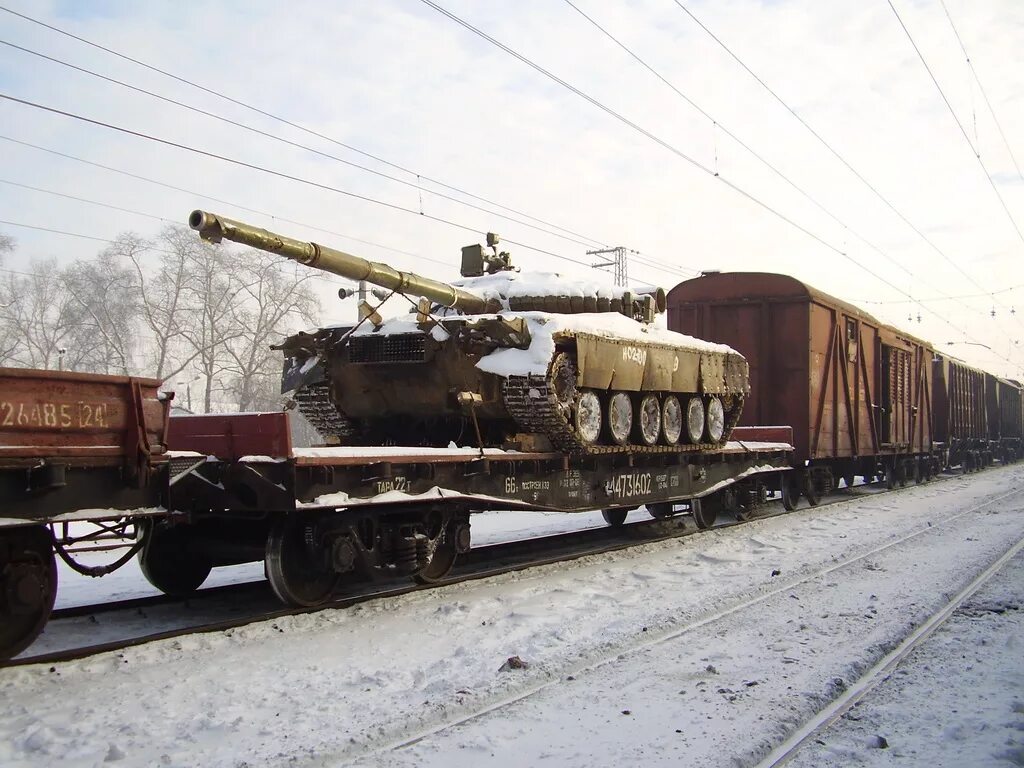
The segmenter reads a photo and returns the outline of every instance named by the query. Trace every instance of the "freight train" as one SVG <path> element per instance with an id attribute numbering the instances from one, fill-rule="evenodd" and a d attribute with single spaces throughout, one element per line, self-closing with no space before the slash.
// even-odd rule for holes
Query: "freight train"
<path id="1" fill-rule="evenodd" d="M 744 518 L 774 491 L 791 510 L 801 493 L 813 505 L 841 479 L 849 486 L 857 475 L 901 485 L 956 465 L 970 472 L 995 461 L 1010 463 L 1022 456 L 1021 385 L 972 368 L 851 306 L 783 275 L 707 275 L 679 285 L 668 294 L 669 326 L 675 330 L 729 345 L 747 357 L 751 389 L 740 424 L 726 446 L 693 445 L 691 450 L 612 450 L 586 454 L 558 450 L 381 446 L 297 448 L 290 444 L 287 413 L 169 417 L 171 395 L 152 379 L 0 368 L 0 659 L 25 650 L 46 625 L 57 591 L 56 556 L 84 575 L 101 576 L 137 556 L 145 578 L 164 593 L 185 595 L 201 586 L 213 567 L 263 559 L 270 584 L 282 600 L 293 605 L 319 605 L 349 579 L 402 574 L 423 582 L 443 580 L 459 554 L 469 548 L 471 514 L 486 510 L 540 509 L 567 512 L 602 509 L 609 524 L 622 524 L 627 510 L 644 505 L 655 518 L 686 512 L 704 529 L 723 510 Z M 81 552 L 114 551 L 108 565 L 84 565 Z"/>
<path id="2" fill-rule="evenodd" d="M 849 487 L 857 476 L 884 479 L 889 486 L 928 477 L 941 469 L 959 465 L 969 472 L 998 460 L 1011 463 L 1022 456 L 1022 401 L 1024 390 L 1019 382 L 996 377 L 943 353 L 927 342 L 881 322 L 860 309 L 787 275 L 751 272 L 711 272 L 680 283 L 668 293 L 668 328 L 733 347 L 749 362 L 752 393 L 739 424 L 788 424 L 794 428 L 794 468 L 799 471 L 801 492 L 813 503 L 841 480 Z"/>

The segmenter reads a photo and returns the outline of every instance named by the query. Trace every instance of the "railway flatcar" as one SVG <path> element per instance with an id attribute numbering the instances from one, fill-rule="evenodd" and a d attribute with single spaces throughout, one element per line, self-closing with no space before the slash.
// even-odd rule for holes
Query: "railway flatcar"
<path id="1" fill-rule="evenodd" d="M 803 473 L 803 492 L 813 504 L 842 478 L 850 486 L 856 476 L 885 477 L 889 484 L 932 475 L 937 468 L 933 457 L 932 408 L 933 348 L 925 342 L 881 322 L 860 309 L 789 276 L 769 273 L 713 273 L 679 283 L 668 295 L 668 325 L 669 329 L 732 346 L 749 360 L 752 395 L 747 402 L 740 424 L 788 424 L 794 428 L 795 461 Z"/>
<path id="2" fill-rule="evenodd" d="M 0 659 L 13 655 L 31 643 L 47 621 L 57 592 L 56 554 L 71 567 L 87 575 L 98 576 L 115 569 L 142 550 L 147 537 L 139 534 L 151 518 L 164 515 L 169 466 L 166 441 L 170 397 L 157 392 L 160 382 L 154 379 L 34 370 L 0 369 Z M 109 566 L 84 566 L 75 561 L 75 552 L 122 549 Z"/>

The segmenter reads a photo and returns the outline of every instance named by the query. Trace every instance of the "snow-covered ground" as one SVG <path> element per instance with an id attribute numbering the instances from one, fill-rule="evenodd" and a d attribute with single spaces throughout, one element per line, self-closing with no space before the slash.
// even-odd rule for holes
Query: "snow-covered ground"
<path id="1" fill-rule="evenodd" d="M 752 765 L 1024 534 L 1024 468 L 1009 467 L 890 494 L 753 522 L 747 525 L 358 606 L 262 623 L 232 631 L 157 643 L 57 666 L 0 670 L 0 765 L 217 765 L 522 765 L 542 762 L 571 766 L 622 764 Z M 944 681 L 965 712 L 977 706 L 978 684 L 1012 722 L 1013 675 L 946 675 Z M 1008 627 L 993 622 L 971 645 L 972 658 L 986 659 Z M 826 758 L 838 765 L 853 759 L 859 734 L 839 734 Z M 886 733 L 898 733 L 897 722 L 912 726 L 911 704 L 886 710 Z M 971 743 L 969 714 L 938 734 Z M 961 647 L 941 644 L 941 633 L 928 642 L 956 670 Z M 1024 567 L 1006 571 L 1008 594 L 1021 595 Z M 516 655 L 525 666 L 507 664 Z"/>

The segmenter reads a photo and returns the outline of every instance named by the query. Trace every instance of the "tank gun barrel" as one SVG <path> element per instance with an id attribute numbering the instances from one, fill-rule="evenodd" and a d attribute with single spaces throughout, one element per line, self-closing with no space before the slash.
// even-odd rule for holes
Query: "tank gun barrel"
<path id="1" fill-rule="evenodd" d="M 292 239 L 252 225 L 200 210 L 194 210 L 189 217 L 189 226 L 198 232 L 202 239 L 216 243 L 226 239 L 291 259 L 305 265 L 357 281 L 363 280 L 396 292 L 425 298 L 443 306 L 457 309 L 468 314 L 479 314 L 496 311 L 496 307 L 483 298 L 454 286 L 409 272 L 402 272 L 382 263 L 374 262 L 316 243 Z"/>

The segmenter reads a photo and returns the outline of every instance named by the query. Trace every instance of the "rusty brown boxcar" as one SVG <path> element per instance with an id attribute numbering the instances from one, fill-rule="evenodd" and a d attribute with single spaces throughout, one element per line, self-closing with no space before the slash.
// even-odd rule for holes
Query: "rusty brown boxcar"
<path id="1" fill-rule="evenodd" d="M 969 471 L 991 464 L 994 460 L 1013 461 L 1022 456 L 1022 388 L 1018 382 L 997 377 L 950 356 L 937 353 L 934 359 L 934 438 L 946 466 L 960 466 Z"/>
<path id="2" fill-rule="evenodd" d="M 932 361 L 934 350 L 928 344 L 880 321 L 853 305 L 823 293 L 794 278 L 776 273 L 708 273 L 679 284 L 668 295 L 668 328 L 734 347 L 749 360 L 752 391 L 740 424 L 790 424 L 794 429 L 796 461 L 807 466 L 804 490 L 813 501 L 842 477 L 851 484 L 855 475 L 872 476 L 885 475 L 890 482 L 903 481 L 913 473 L 932 473 Z"/>

